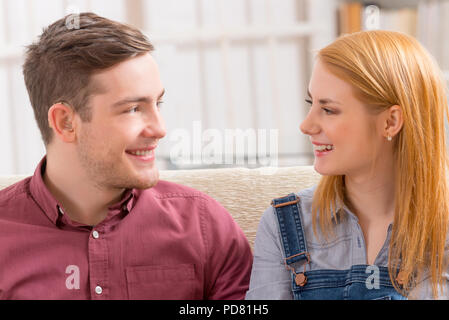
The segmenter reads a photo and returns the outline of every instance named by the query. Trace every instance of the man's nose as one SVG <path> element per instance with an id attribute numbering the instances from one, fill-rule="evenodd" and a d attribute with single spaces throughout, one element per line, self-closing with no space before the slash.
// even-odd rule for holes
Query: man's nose
<path id="1" fill-rule="evenodd" d="M 158 139 L 162 139 L 166 134 L 166 130 L 164 121 L 162 116 L 158 108 L 154 107 L 151 111 L 149 115 L 146 119 L 146 126 L 144 132 L 146 136 Z"/>

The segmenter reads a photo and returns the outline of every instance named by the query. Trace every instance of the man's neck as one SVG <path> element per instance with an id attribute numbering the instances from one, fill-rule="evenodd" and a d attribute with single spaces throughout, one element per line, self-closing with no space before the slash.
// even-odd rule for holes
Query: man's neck
<path id="1" fill-rule="evenodd" d="M 93 226 L 98 224 L 106 218 L 108 211 L 108 207 L 118 202 L 122 197 L 125 190 L 103 188 L 92 183 L 86 175 L 85 171 L 73 161 L 67 159 L 49 158 L 47 155 L 47 161 L 45 171 L 43 174 L 43 181 L 56 200 L 61 204 L 64 209 L 64 213 L 73 221 L 84 224 Z"/>

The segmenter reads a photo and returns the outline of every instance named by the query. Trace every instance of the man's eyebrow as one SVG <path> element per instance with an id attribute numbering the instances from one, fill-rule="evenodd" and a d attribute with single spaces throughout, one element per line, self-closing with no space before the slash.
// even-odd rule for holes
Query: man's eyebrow
<path id="1" fill-rule="evenodd" d="M 331 99 L 325 98 L 327 99 L 321 99 L 317 102 L 319 102 L 319 104 L 323 105 L 335 103 L 333 104 L 342 104 L 339 102 Z M 308 97 L 312 98 L 312 96 L 308 88 L 307 93 Z"/>
<path id="2" fill-rule="evenodd" d="M 116 102 L 111 106 L 114 107 L 119 107 L 119 106 L 128 104 L 133 103 L 149 103 L 153 100 L 151 97 L 147 96 L 143 96 L 141 97 L 127 97 Z M 157 100 L 159 100 L 163 97 L 165 93 L 165 88 L 158 97 Z"/>

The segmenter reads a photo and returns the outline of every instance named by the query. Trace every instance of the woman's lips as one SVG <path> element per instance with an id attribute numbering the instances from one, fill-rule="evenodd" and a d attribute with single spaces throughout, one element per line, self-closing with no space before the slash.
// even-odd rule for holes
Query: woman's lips
<path id="1" fill-rule="evenodd" d="M 320 157 L 325 156 L 329 154 L 333 151 L 333 149 L 331 150 L 323 150 L 325 151 L 314 150 L 314 153 L 316 157 Z"/>
<path id="2" fill-rule="evenodd" d="M 312 142 L 314 146 L 314 152 L 315 156 L 319 157 L 327 155 L 333 151 L 334 150 L 334 146 L 331 144 L 322 143 L 316 142 Z"/>

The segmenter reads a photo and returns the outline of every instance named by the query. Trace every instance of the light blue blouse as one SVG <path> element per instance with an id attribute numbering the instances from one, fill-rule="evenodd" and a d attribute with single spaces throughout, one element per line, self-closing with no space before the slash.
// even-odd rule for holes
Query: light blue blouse
<path id="1" fill-rule="evenodd" d="M 312 215 L 311 211 L 312 199 L 316 186 L 301 191 L 297 194 L 301 200 L 302 218 L 305 236 L 311 260 L 308 271 L 325 269 L 344 270 L 349 269 L 354 265 L 367 264 L 367 255 L 364 236 L 356 216 L 346 207 L 338 212 L 339 222 L 335 227 L 335 237 L 328 242 L 324 241 L 318 223 L 317 227 L 319 239 L 312 230 Z M 280 235 L 278 222 L 273 207 L 269 207 L 264 213 L 259 224 L 254 247 L 254 258 L 249 290 L 246 295 L 246 299 L 279 299 L 286 300 L 293 299 L 291 284 L 291 274 L 284 264 L 285 257 Z M 425 273 L 414 290 L 409 295 L 409 299 L 433 299 L 428 273 Z M 383 246 L 375 260 L 374 264 L 378 266 L 388 266 L 388 249 L 392 228 L 391 223 L 388 228 L 387 236 Z M 449 299 L 449 275 L 447 270 L 443 275 L 446 280 L 443 295 L 440 295 L 440 299 Z M 446 249 L 446 256 L 449 256 L 449 251 Z"/>

